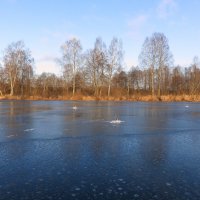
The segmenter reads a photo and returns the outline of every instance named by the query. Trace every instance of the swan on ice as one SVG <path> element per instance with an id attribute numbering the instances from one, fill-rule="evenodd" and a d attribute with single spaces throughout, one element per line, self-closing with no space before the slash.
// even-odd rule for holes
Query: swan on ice
<path id="1" fill-rule="evenodd" d="M 123 122 L 125 122 L 118 119 L 117 119 L 115 120 L 110 121 L 111 124 L 119 124 Z"/>
<path id="2" fill-rule="evenodd" d="M 73 110 L 77 110 L 77 106 L 73 106 L 72 108 Z"/>

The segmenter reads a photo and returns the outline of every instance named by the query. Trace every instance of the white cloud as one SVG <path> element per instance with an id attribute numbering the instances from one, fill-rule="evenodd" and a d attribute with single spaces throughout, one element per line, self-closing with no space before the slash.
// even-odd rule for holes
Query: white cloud
<path id="1" fill-rule="evenodd" d="M 168 18 L 169 16 L 173 15 L 173 14 L 177 9 L 177 5 L 178 7 L 176 0 L 161 0 L 161 1 L 157 8 L 157 13 L 159 18 L 164 19 Z"/>
<path id="2" fill-rule="evenodd" d="M 40 57 L 36 60 L 38 61 L 36 62 L 55 62 L 57 58 L 49 55 L 44 55 L 46 56 Z"/>
<path id="3" fill-rule="evenodd" d="M 57 56 L 52 53 L 40 54 L 39 56 L 39 52 L 36 52 L 35 55 L 35 70 L 36 74 L 40 74 L 44 72 L 53 73 L 57 74 L 58 76 L 61 72 L 61 68 L 58 63 L 57 60 Z"/>
<path id="4" fill-rule="evenodd" d="M 58 43 L 62 43 L 67 40 L 74 38 L 78 38 L 79 37 L 74 34 L 72 34 L 66 31 L 57 31 L 45 30 L 42 37 L 41 36 L 40 40 L 42 43 L 43 44 L 48 45 L 46 44 L 50 44 L 54 42 L 55 44 L 55 42 Z"/>
<path id="5" fill-rule="evenodd" d="M 44 60 L 46 59 L 40 61 L 36 61 L 36 68 L 35 70 L 36 74 L 40 74 L 44 72 L 53 73 L 55 73 L 57 75 L 61 74 L 61 69 L 59 65 L 57 65 L 55 61 L 51 60 Z"/>
<path id="6" fill-rule="evenodd" d="M 60 53 L 59 50 L 61 45 L 67 40 L 74 38 L 78 38 L 77 36 L 66 32 L 66 31 L 49 30 L 45 29 L 43 32 L 42 36 L 38 40 L 40 44 L 40 49 L 38 50 L 33 51 L 33 56 L 35 59 L 35 70 L 36 74 L 40 74 L 43 72 L 55 73 L 55 74 L 59 75 L 61 72 L 61 68 L 57 62 L 55 61 L 60 57 Z M 45 55 L 44 53 L 45 51 Z"/>
<path id="7" fill-rule="evenodd" d="M 125 60 L 125 62 L 128 68 L 133 67 L 131 66 L 136 66 L 138 64 L 135 59 L 131 57 L 127 57 Z"/>
<path id="8" fill-rule="evenodd" d="M 148 16 L 143 14 L 139 15 L 135 17 L 130 20 L 129 20 L 128 24 L 129 30 L 129 35 L 134 36 L 132 37 L 137 37 L 137 36 L 141 34 L 139 33 L 143 30 L 142 29 L 147 22 L 148 18 Z"/>

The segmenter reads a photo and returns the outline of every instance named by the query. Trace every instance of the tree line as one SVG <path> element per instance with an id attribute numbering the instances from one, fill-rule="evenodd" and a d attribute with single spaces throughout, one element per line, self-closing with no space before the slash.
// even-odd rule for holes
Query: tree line
<path id="1" fill-rule="evenodd" d="M 43 73 L 40 75 L 34 74 L 34 60 L 29 49 L 25 45 L 23 41 L 12 42 L 3 52 L 3 61 L 0 67 L 0 95 L 4 95 L 27 97 L 36 96 L 46 98 L 54 98 L 74 96 L 93 96 L 97 98 L 110 97 L 125 97 L 129 98 L 133 96 L 144 95 L 149 95 L 159 97 L 163 95 L 199 95 L 200 91 L 200 66 L 198 57 L 194 57 L 193 61 L 189 67 L 174 66 L 173 61 L 173 56 L 170 50 L 167 37 L 162 33 L 153 33 L 151 36 L 146 38 L 142 46 L 141 52 L 139 56 L 139 66 L 132 66 L 129 70 L 125 70 L 125 64 L 123 59 L 124 53 L 122 45 L 122 41 L 114 37 L 108 46 L 103 41 L 100 37 L 95 40 L 94 47 L 88 50 L 84 51 L 80 40 L 75 38 L 68 40 L 60 47 L 61 53 L 60 57 L 56 61 L 62 68 L 62 75 L 58 76 L 53 73 Z"/>

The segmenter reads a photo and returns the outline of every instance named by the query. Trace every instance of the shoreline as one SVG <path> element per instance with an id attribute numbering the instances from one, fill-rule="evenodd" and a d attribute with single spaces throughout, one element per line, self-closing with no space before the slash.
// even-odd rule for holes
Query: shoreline
<path id="1" fill-rule="evenodd" d="M 193 95 L 195 96 L 187 95 L 163 95 L 159 97 L 155 96 L 147 95 L 129 96 L 131 97 L 124 96 L 120 97 L 102 97 L 88 96 L 84 96 L 80 95 L 70 96 L 48 97 L 33 96 L 28 97 L 16 96 L 12 96 L 7 95 L 3 96 L 0 96 L 0 100 L 21 100 L 40 101 L 123 101 L 142 102 L 200 102 L 200 95 Z"/>

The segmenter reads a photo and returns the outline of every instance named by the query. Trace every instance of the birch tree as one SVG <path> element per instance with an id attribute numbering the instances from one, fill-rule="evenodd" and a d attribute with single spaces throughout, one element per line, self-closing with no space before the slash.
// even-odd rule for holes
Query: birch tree
<path id="1" fill-rule="evenodd" d="M 81 51 L 82 53 L 82 47 L 79 39 L 74 38 L 65 42 L 61 47 L 62 56 L 61 61 L 62 65 L 64 69 L 64 72 L 67 73 L 72 76 L 72 84 L 73 92 L 72 90 L 73 95 L 75 94 L 76 86 L 76 74 L 81 64 L 81 60 L 82 56 Z M 65 74 L 64 77 L 69 77 L 69 76 Z"/>
<path id="2" fill-rule="evenodd" d="M 155 41 L 151 38 L 147 37 L 144 42 L 142 48 L 142 50 L 139 56 L 140 64 L 143 68 L 149 68 L 150 70 L 151 77 L 150 84 L 151 94 L 153 97 L 155 93 L 154 84 L 154 78 L 156 62 L 156 56 Z"/>
<path id="3" fill-rule="evenodd" d="M 111 83 L 113 75 L 116 71 L 119 67 L 120 68 L 123 56 L 122 49 L 122 42 L 117 39 L 118 38 L 113 38 L 109 47 L 107 54 L 107 62 L 108 78 L 108 96 L 110 96 L 111 88 Z"/>
<path id="4" fill-rule="evenodd" d="M 158 96 L 162 95 L 161 94 L 161 90 L 164 82 L 164 68 L 167 66 L 171 66 L 173 62 L 173 57 L 170 51 L 169 44 L 168 45 L 168 40 L 164 34 L 162 33 L 154 33 L 152 37 L 155 42 L 156 48 L 156 60 L 158 71 Z"/>
<path id="5" fill-rule="evenodd" d="M 167 38 L 166 37 L 163 33 L 153 33 L 152 37 L 147 37 L 144 42 L 139 58 L 140 62 L 140 65 L 146 68 L 150 68 L 151 74 L 151 93 L 153 97 L 155 94 L 155 81 L 157 77 L 157 79 L 158 96 L 160 96 L 161 92 L 161 86 L 163 74 L 163 70 L 165 66 L 169 66 L 172 65 L 173 61 L 173 57 L 170 51 Z M 157 73 L 156 77 L 155 69 Z"/>
<path id="6" fill-rule="evenodd" d="M 6 74 L 7 74 L 10 85 L 10 96 L 13 96 L 17 80 L 19 80 L 21 75 L 21 82 L 22 80 L 23 82 L 26 69 L 32 69 L 33 64 L 34 60 L 31 55 L 30 50 L 25 48 L 25 45 L 23 41 L 20 41 L 12 43 L 5 49 L 3 60 Z"/>
<path id="7" fill-rule="evenodd" d="M 97 38 L 95 42 L 94 49 L 89 50 L 86 56 L 86 64 L 88 69 L 87 70 L 91 75 L 92 84 L 94 88 L 94 95 L 97 96 L 101 96 L 101 90 L 106 78 L 106 67 L 107 63 L 106 56 L 106 47 L 104 43 L 101 38 Z"/>

